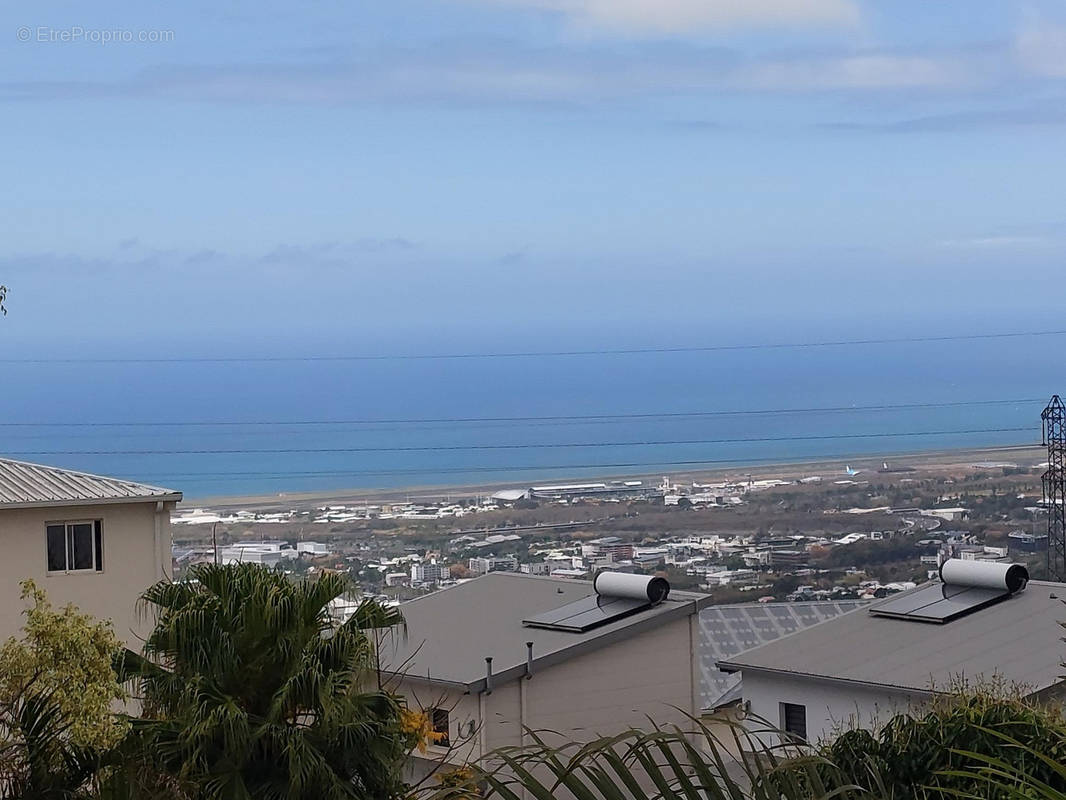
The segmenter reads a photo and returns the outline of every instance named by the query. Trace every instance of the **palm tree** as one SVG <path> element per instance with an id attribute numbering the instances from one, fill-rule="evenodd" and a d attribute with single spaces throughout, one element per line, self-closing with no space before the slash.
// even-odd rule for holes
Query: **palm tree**
<path id="1" fill-rule="evenodd" d="M 588 742 L 555 743 L 556 734 L 527 731 L 531 744 L 494 750 L 482 762 L 462 770 L 459 778 L 443 780 L 439 788 L 421 793 L 421 800 L 470 800 L 474 798 L 497 798 L 501 800 L 553 800 L 562 796 L 584 800 L 885 800 L 888 796 L 875 773 L 871 772 L 865 788 L 850 781 L 826 759 L 801 746 L 791 744 L 771 745 L 764 743 L 767 734 L 777 739 L 781 732 L 761 723 L 752 732 L 736 724 L 715 730 L 695 718 L 688 729 L 650 724 L 649 730 L 632 729 Z"/>
<path id="2" fill-rule="evenodd" d="M 349 798 L 387 800 L 402 791 L 400 775 L 408 744 L 400 728 L 400 701 L 382 688 L 375 669 L 376 653 L 368 629 L 388 629 L 403 622 L 398 612 L 370 601 L 362 603 L 351 618 L 339 625 L 330 618 L 329 603 L 347 591 L 346 579 L 329 573 L 313 581 L 293 582 L 278 573 L 253 564 L 227 565 L 204 564 L 193 568 L 185 581 L 161 581 L 144 592 L 143 601 L 156 612 L 156 624 L 140 655 L 127 651 L 119 665 L 122 678 L 139 681 L 144 716 L 132 720 L 124 775 L 147 796 L 167 794 L 207 800 L 227 798 L 283 798 L 287 800 Z"/>
<path id="3" fill-rule="evenodd" d="M 15 698 L 0 705 L 0 797 L 16 800 L 78 800 L 92 796 L 94 778 L 100 765 L 100 755 L 92 749 L 72 742 L 68 734 L 72 724 L 66 717 L 50 692 L 27 686 Z"/>

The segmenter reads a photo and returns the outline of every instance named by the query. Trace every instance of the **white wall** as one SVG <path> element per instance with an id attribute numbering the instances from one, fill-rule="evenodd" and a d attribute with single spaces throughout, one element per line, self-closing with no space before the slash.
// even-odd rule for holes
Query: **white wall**
<path id="1" fill-rule="evenodd" d="M 912 695 L 902 691 L 883 690 L 805 678 L 781 676 L 751 671 L 742 674 L 744 699 L 749 703 L 749 729 L 757 726 L 752 717 L 762 718 L 775 727 L 781 727 L 780 703 L 792 703 L 805 706 L 808 738 L 812 743 L 817 743 L 844 729 L 855 727 L 869 728 L 886 721 L 896 714 L 906 712 L 924 701 L 922 695 Z"/>
<path id="2" fill-rule="evenodd" d="M 46 592 L 56 608 L 71 603 L 98 618 L 112 620 L 116 634 L 132 648 L 138 649 L 151 624 L 138 613 L 137 602 L 141 593 L 153 583 L 171 572 L 170 503 L 157 515 L 155 502 L 140 503 L 0 510 L 0 551 L 5 555 L 0 561 L 0 640 L 19 634 L 23 621 L 24 604 L 19 598 L 21 580 L 32 577 Z M 102 519 L 103 571 L 47 575 L 46 527 L 48 523 Z"/>

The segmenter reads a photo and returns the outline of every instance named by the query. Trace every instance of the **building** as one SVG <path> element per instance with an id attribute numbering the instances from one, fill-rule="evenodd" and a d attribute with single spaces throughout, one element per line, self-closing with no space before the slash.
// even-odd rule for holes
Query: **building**
<path id="1" fill-rule="evenodd" d="M 569 568 L 556 568 L 551 570 L 549 574 L 551 577 L 565 579 L 582 579 L 589 575 L 588 569 L 578 568 L 571 569 Z"/>
<path id="2" fill-rule="evenodd" d="M 528 499 L 530 495 L 530 489 L 506 489 L 495 492 L 491 496 L 491 500 L 503 503 L 508 503 L 512 504 L 522 500 Z"/>
<path id="3" fill-rule="evenodd" d="M 487 557 L 476 557 L 469 559 L 468 568 L 476 575 L 482 575 L 493 572 L 518 572 L 518 562 L 516 557 L 512 556 L 489 556 Z"/>
<path id="4" fill-rule="evenodd" d="M 447 568 L 435 562 L 412 564 L 410 575 L 411 584 L 436 584 L 449 577 L 449 573 Z"/>
<path id="5" fill-rule="evenodd" d="M 413 706 L 426 709 L 439 733 L 446 736 L 452 752 L 432 744 L 422 757 L 416 751 L 411 766 L 413 777 L 421 777 L 442 757 L 462 764 L 494 749 L 527 741 L 526 730 L 551 731 L 568 740 L 583 740 L 647 724 L 647 715 L 664 724 L 686 724 L 686 714 L 697 715 L 701 705 L 698 613 L 710 600 L 704 595 L 673 591 L 658 604 L 629 600 L 616 607 L 617 599 L 597 594 L 592 583 L 496 572 L 401 605 L 408 635 L 390 637 L 384 663 L 397 672 L 397 690 Z M 566 609 L 575 603 L 582 604 L 580 614 Z M 625 576 L 634 580 L 653 580 L 645 576 Z"/>
<path id="6" fill-rule="evenodd" d="M 634 553 L 631 557 L 632 562 L 638 566 L 647 569 L 651 569 L 664 565 L 667 554 L 667 550 L 649 550 L 638 553 Z"/>
<path id="7" fill-rule="evenodd" d="M 1061 625 L 1066 584 L 1033 581 L 1000 590 L 937 580 L 900 593 L 776 641 L 718 661 L 719 669 L 742 676 L 743 695 L 751 714 L 809 740 L 818 742 L 844 725 L 871 726 L 898 713 L 909 711 L 962 681 L 1000 680 L 1022 687 L 1029 696 L 1057 699 L 1063 688 Z M 973 571 L 1022 569 L 1012 565 L 957 561 Z"/>
<path id="8" fill-rule="evenodd" d="M 709 586 L 722 586 L 726 585 L 739 586 L 753 586 L 759 583 L 759 573 L 751 569 L 738 569 L 734 570 L 723 570 L 715 572 L 710 572 L 706 574 L 706 584 Z"/>
<path id="9" fill-rule="evenodd" d="M 169 489 L 65 469 L 0 459 L 0 539 L 4 555 L 0 568 L 0 640 L 19 633 L 23 621 L 19 582 L 32 577 L 57 607 L 72 603 L 97 618 L 112 620 L 116 634 L 132 648 L 138 649 L 151 624 L 137 609 L 139 595 L 152 584 L 172 574 L 170 516 L 182 493 Z"/>
<path id="10" fill-rule="evenodd" d="M 806 550 L 798 549 L 777 549 L 769 551 L 769 565 L 780 568 L 801 568 L 809 566 L 810 562 L 810 555 Z"/>
<path id="11" fill-rule="evenodd" d="M 331 550 L 327 544 L 311 541 L 303 541 L 297 543 L 296 550 L 297 554 L 312 557 L 331 555 Z"/>
<path id="12" fill-rule="evenodd" d="M 723 673 L 716 665 L 719 660 L 728 659 L 766 643 L 777 640 L 867 605 L 866 601 L 856 600 L 833 601 L 746 603 L 709 606 L 700 611 L 700 652 L 702 707 L 705 716 L 742 700 L 743 692 L 740 673 Z M 731 738 L 726 730 L 726 739 Z"/>
<path id="13" fill-rule="evenodd" d="M 924 509 L 919 512 L 920 515 L 925 516 L 936 517 L 951 522 L 958 521 L 962 519 L 969 513 L 969 509 L 961 507 L 953 507 L 949 508 Z"/>
<path id="14" fill-rule="evenodd" d="M 1048 538 L 1046 534 L 1039 534 L 1029 533 L 1019 530 L 1008 533 L 1008 545 L 1010 550 L 1026 553 L 1037 552 L 1042 552 L 1048 550 Z"/>
<path id="15" fill-rule="evenodd" d="M 633 558 L 634 549 L 632 543 L 623 542 L 619 537 L 605 537 L 598 539 L 592 540 L 585 544 L 581 548 L 584 557 L 606 559 L 611 562 L 618 562 L 628 560 Z"/>
<path id="16" fill-rule="evenodd" d="M 293 552 L 290 548 L 282 548 L 281 544 L 276 542 L 239 542 L 219 549 L 219 562 L 224 565 L 243 563 L 253 563 L 268 567 L 275 567 L 289 554 Z"/>

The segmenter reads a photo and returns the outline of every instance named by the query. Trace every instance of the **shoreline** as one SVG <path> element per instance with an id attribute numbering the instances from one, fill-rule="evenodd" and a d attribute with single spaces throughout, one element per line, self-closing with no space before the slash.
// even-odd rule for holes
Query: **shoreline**
<path id="1" fill-rule="evenodd" d="M 890 476 L 909 473 L 879 472 L 882 462 L 889 461 L 894 468 L 907 467 L 927 470 L 966 467 L 974 469 L 974 461 L 1001 461 L 1031 467 L 1044 461 L 1047 453 L 1040 444 L 1019 444 L 972 448 L 894 452 L 782 462 L 773 461 L 700 467 L 696 465 L 680 470 L 667 468 L 653 472 L 590 474 L 567 478 L 565 473 L 556 473 L 534 481 L 506 481 L 466 484 L 431 484 L 397 488 L 360 488 L 254 495 L 213 496 L 183 500 L 178 508 L 187 509 L 287 508 L 354 502 L 410 500 L 415 501 L 437 500 L 451 496 L 469 497 L 517 487 L 525 488 L 532 484 L 553 485 L 561 483 L 624 480 L 659 481 L 665 474 L 673 480 L 690 481 L 721 480 L 729 477 L 761 479 L 781 478 L 798 470 L 839 470 L 842 475 L 846 464 L 861 467 L 863 475 L 883 475 L 887 481 Z"/>

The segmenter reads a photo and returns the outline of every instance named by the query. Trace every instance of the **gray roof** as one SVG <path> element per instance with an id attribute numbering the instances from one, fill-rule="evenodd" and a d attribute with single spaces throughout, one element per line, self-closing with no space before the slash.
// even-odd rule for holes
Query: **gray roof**
<path id="1" fill-rule="evenodd" d="M 0 509 L 12 508 L 85 505 L 148 501 L 179 501 L 182 497 L 180 492 L 164 488 L 60 468 L 4 459 L 0 459 Z"/>
<path id="2" fill-rule="evenodd" d="M 665 621 L 692 615 L 711 600 L 705 595 L 672 590 L 667 600 L 647 610 L 580 634 L 522 626 L 522 620 L 594 594 L 592 582 L 529 576 L 516 573 L 496 572 L 401 604 L 407 628 L 406 637 L 398 633 L 383 646 L 384 668 L 410 677 L 461 686 L 470 692 L 483 688 L 486 671 L 485 657 L 492 657 L 494 678 L 503 682 L 524 673 L 527 656 L 526 641 L 533 641 L 534 671 L 662 625 Z"/>
<path id="3" fill-rule="evenodd" d="M 1002 601 L 942 625 L 875 616 L 864 610 L 856 610 L 742 654 L 719 660 L 719 666 L 725 670 L 757 671 L 924 692 L 944 688 L 958 680 L 976 681 L 1000 678 L 1035 693 L 1061 682 L 1063 653 L 1060 622 L 1066 615 L 1061 598 L 1066 598 L 1066 584 L 1031 581 L 1026 589 Z"/>
<path id="4" fill-rule="evenodd" d="M 715 708 L 739 698 L 741 675 L 721 672 L 715 663 L 866 605 L 867 601 L 853 600 L 783 603 L 759 603 L 711 606 L 700 611 L 701 640 L 699 647 L 701 674 L 701 702 L 704 709 Z"/>

